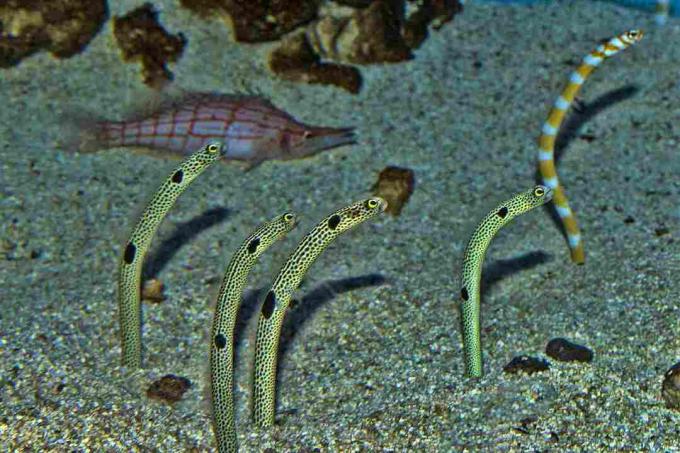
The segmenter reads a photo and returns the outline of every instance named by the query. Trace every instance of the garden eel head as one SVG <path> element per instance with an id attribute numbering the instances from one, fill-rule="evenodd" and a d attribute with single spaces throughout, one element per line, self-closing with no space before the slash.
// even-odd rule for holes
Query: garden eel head
<path id="1" fill-rule="evenodd" d="M 220 156 L 222 156 L 226 155 L 226 147 L 223 142 L 217 141 L 211 141 L 211 142 L 206 143 L 205 148 L 208 154 L 212 155 L 216 154 L 220 154 Z"/>
<path id="2" fill-rule="evenodd" d="M 624 33 L 623 38 L 629 45 L 635 43 L 639 41 L 643 38 L 644 34 L 642 30 L 638 29 L 632 29 Z"/>
<path id="3" fill-rule="evenodd" d="M 541 185 L 536 185 L 533 189 L 529 190 L 526 194 L 528 203 L 533 207 L 539 206 L 544 204 L 548 202 L 552 199 L 553 195 L 553 190 L 547 186 Z"/>
<path id="4" fill-rule="evenodd" d="M 387 202 L 383 199 L 379 197 L 371 197 L 348 206 L 332 215 L 328 221 L 328 227 L 338 233 L 345 231 L 379 213 L 383 212 L 387 206 Z"/>
<path id="5" fill-rule="evenodd" d="M 258 255 L 275 242 L 284 236 L 296 226 L 298 219 L 296 214 L 291 212 L 287 212 L 270 221 L 263 231 L 255 238 Z M 251 239 L 251 245 L 254 243 Z"/>

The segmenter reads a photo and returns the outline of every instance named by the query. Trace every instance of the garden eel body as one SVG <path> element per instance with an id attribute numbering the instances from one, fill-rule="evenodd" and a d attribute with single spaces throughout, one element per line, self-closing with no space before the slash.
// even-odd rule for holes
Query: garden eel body
<path id="1" fill-rule="evenodd" d="M 471 377 L 482 377 L 482 365 L 480 331 L 480 290 L 482 266 L 486 251 L 492 239 L 499 230 L 514 218 L 550 201 L 552 194 L 550 188 L 539 185 L 532 189 L 518 194 L 501 204 L 489 213 L 479 224 L 470 239 L 464 253 L 462 272 L 461 297 L 462 330 L 463 334 L 463 345 L 465 360 L 465 373 Z"/>
<path id="2" fill-rule="evenodd" d="M 340 234 L 372 217 L 386 208 L 387 204 L 382 198 L 373 197 L 345 207 L 328 216 L 306 235 L 284 265 L 267 295 L 262 307 L 257 326 L 254 383 L 254 422 L 260 426 L 270 426 L 274 424 L 275 406 L 275 390 L 277 357 L 280 334 L 285 313 L 289 305 L 293 293 L 298 287 L 307 270 L 328 245 Z"/>
<path id="3" fill-rule="evenodd" d="M 260 255 L 271 245 L 286 234 L 295 226 L 296 218 L 293 213 L 286 213 L 259 227 L 242 245 L 233 256 L 228 266 L 218 295 L 211 336 L 210 357 L 213 416 L 214 427 L 219 453 L 237 451 L 234 416 L 233 393 L 233 339 L 236 317 L 248 274 Z"/>
<path id="4" fill-rule="evenodd" d="M 567 85 L 555 102 L 542 128 L 542 132 L 539 138 L 538 165 L 543 184 L 552 189 L 554 193 L 553 201 L 558 215 L 562 222 L 570 250 L 572 261 L 578 264 L 584 263 L 585 258 L 583 244 L 580 231 L 574 213 L 569 206 L 567 198 L 557 176 L 554 159 L 554 148 L 557 133 L 568 109 L 574 100 L 581 86 L 595 68 L 605 59 L 625 49 L 640 40 L 644 34 L 639 30 L 630 30 L 620 35 L 615 37 L 600 45 L 583 59 L 581 63 L 571 75 Z"/>
<path id="5" fill-rule="evenodd" d="M 141 215 L 126 244 L 119 266 L 118 292 L 120 325 L 122 348 L 122 365 L 136 369 L 141 366 L 141 312 L 140 301 L 142 264 L 151 241 L 158 227 L 176 200 L 196 177 L 224 154 L 222 142 L 211 142 L 184 160 L 160 187 Z"/>

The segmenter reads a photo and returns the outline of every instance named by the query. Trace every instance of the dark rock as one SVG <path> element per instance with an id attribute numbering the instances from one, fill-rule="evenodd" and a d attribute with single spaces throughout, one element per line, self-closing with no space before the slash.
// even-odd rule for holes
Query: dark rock
<path id="1" fill-rule="evenodd" d="M 217 16 L 221 13 L 227 13 L 230 17 L 234 30 L 235 40 L 242 42 L 262 42 L 275 40 L 299 26 L 309 22 L 316 18 L 320 0 L 180 0 L 181 5 L 205 17 Z"/>
<path id="2" fill-rule="evenodd" d="M 10 67 L 16 65 L 24 58 L 41 50 L 46 50 L 59 58 L 68 58 L 82 51 L 100 30 L 109 16 L 106 0 L 6 0 L 0 2 L 0 67 Z"/>
<path id="3" fill-rule="evenodd" d="M 153 382 L 147 390 L 147 397 L 157 399 L 172 403 L 179 401 L 187 390 L 191 387 L 191 382 L 186 378 L 169 374 L 164 376 L 159 380 Z"/>
<path id="4" fill-rule="evenodd" d="M 419 3 L 417 8 L 405 21 L 403 27 L 402 34 L 407 45 L 413 49 L 419 47 L 428 35 L 428 28 L 431 24 L 434 29 L 438 29 L 446 23 L 452 20 L 454 16 L 462 11 L 462 6 L 458 0 L 424 0 Z"/>
<path id="5" fill-rule="evenodd" d="M 589 348 L 571 342 L 563 338 L 556 338 L 549 341 L 546 347 L 546 354 L 551 357 L 559 361 L 567 362 L 571 361 L 586 362 L 591 362 L 593 358 L 593 353 Z"/>
<path id="6" fill-rule="evenodd" d="M 331 63 L 322 63 L 311 47 L 304 33 L 300 33 L 283 41 L 280 46 L 271 53 L 269 62 L 271 71 L 288 80 L 303 82 L 313 84 L 335 85 L 355 94 L 360 91 L 362 80 L 360 72 L 353 66 Z"/>
<path id="7" fill-rule="evenodd" d="M 528 374 L 532 374 L 538 372 L 549 370 L 549 364 L 546 360 L 534 357 L 526 356 L 519 356 L 513 358 L 510 362 L 503 367 L 503 372 L 511 374 L 516 374 L 520 372 L 524 372 Z"/>
<path id="8" fill-rule="evenodd" d="M 367 9 L 357 11 L 352 18 L 356 32 L 358 33 L 352 43 L 351 49 L 343 56 L 353 63 L 365 64 L 391 62 L 397 62 L 412 59 L 413 54 L 401 35 L 401 23 L 403 11 L 399 11 L 395 3 L 387 0 L 375 0 Z"/>
<path id="9" fill-rule="evenodd" d="M 177 61 L 181 55 L 186 44 L 186 38 L 180 33 L 176 35 L 169 34 L 158 22 L 157 13 L 149 2 L 123 16 L 114 18 L 113 25 L 114 35 L 126 61 L 137 61 L 141 63 L 143 68 L 143 79 L 145 84 L 159 89 L 168 81 L 172 80 L 173 75 L 167 68 L 167 63 Z"/>
<path id="10" fill-rule="evenodd" d="M 665 373 L 661 393 L 667 407 L 670 409 L 680 410 L 680 361 L 674 365 Z"/>

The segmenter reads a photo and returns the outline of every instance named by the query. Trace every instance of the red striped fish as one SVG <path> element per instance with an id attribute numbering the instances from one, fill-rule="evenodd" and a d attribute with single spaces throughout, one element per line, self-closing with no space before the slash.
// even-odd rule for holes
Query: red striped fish
<path id="1" fill-rule="evenodd" d="M 285 160 L 301 158 L 313 155 L 323 150 L 355 142 L 353 128 L 336 128 L 309 126 L 299 121 L 261 97 L 199 93 L 186 96 L 181 100 L 162 107 L 145 118 L 126 121 L 99 121 L 82 135 L 78 151 L 92 152 L 111 147 L 138 147 L 184 155 L 190 154 L 211 140 L 225 141 L 227 151 L 225 155 L 226 159 L 247 162 L 251 168 L 264 161 L 274 159 Z"/>

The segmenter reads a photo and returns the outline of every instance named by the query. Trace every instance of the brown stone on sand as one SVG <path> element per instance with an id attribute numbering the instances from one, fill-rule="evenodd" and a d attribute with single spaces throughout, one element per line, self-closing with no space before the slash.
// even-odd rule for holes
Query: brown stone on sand
<path id="1" fill-rule="evenodd" d="M 173 403 L 179 401 L 187 390 L 191 387 L 191 382 L 186 378 L 169 374 L 164 376 L 160 379 L 152 383 L 147 390 L 147 397 L 161 400 L 166 402 Z"/>
<path id="2" fill-rule="evenodd" d="M 159 279 L 153 278 L 144 282 L 141 293 L 141 299 L 155 303 L 159 303 L 165 300 L 164 289 L 164 285 Z"/>
<path id="3" fill-rule="evenodd" d="M 538 358 L 524 355 L 515 357 L 507 364 L 503 368 L 503 373 L 514 374 L 522 372 L 529 374 L 549 370 L 549 363 L 545 360 Z"/>
<path id="4" fill-rule="evenodd" d="M 23 58 L 44 49 L 59 58 L 68 58 L 82 51 L 100 30 L 109 16 L 106 0 L 5 0 L 0 3 L 0 67 L 9 67 L 17 65 Z"/>
<path id="5" fill-rule="evenodd" d="M 376 182 L 373 187 L 373 194 L 386 200 L 388 204 L 386 211 L 394 216 L 398 216 L 413 192 L 415 182 L 414 173 L 411 169 L 392 166 L 388 166 L 381 171 Z"/>
<path id="6" fill-rule="evenodd" d="M 113 25 L 113 31 L 118 45 L 121 50 L 125 61 L 137 61 L 141 63 L 144 83 L 155 88 L 159 88 L 172 79 L 174 75 L 167 69 L 167 62 L 176 62 L 181 55 L 186 44 L 186 39 L 181 33 L 174 35 L 168 33 L 158 22 L 158 14 L 151 4 L 147 3 L 135 9 L 123 16 L 114 18 Z"/>
<path id="7" fill-rule="evenodd" d="M 180 4 L 204 17 L 226 14 L 230 19 L 236 40 L 242 42 L 262 42 L 275 40 L 298 27 L 313 20 L 316 16 L 321 0 L 180 0 Z"/>
<path id="8" fill-rule="evenodd" d="M 551 357 L 557 360 L 567 362 L 573 361 L 584 362 L 591 362 L 593 358 L 593 353 L 589 348 L 571 342 L 563 338 L 556 338 L 549 341 L 546 347 L 546 354 Z"/>

